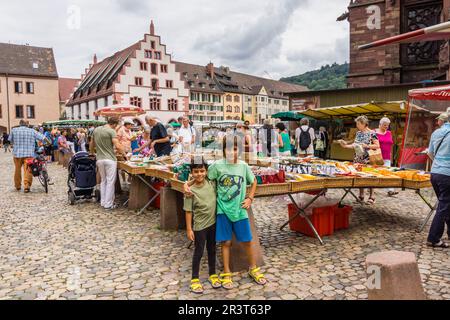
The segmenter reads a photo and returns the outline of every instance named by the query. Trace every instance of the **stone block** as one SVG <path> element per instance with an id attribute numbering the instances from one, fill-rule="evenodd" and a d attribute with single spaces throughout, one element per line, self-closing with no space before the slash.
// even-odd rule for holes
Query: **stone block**
<path id="1" fill-rule="evenodd" d="M 185 219 L 185 214 L 183 210 L 183 194 L 179 192 L 174 190 L 170 187 L 165 187 L 161 189 L 161 197 L 160 220 L 160 226 L 161 230 L 168 231 L 184 230 L 186 228 Z"/>
<path id="2" fill-rule="evenodd" d="M 384 252 L 374 253 L 367 256 L 366 261 L 366 265 L 368 272 L 369 281 L 368 296 L 369 300 L 425 300 L 426 298 L 422 284 L 415 253 L 395 251 Z M 378 281 L 375 277 L 379 277 Z"/>
<path id="3" fill-rule="evenodd" d="M 232 272 L 236 272 L 247 271 L 249 267 L 247 255 L 244 246 L 236 240 L 233 234 L 232 247 L 231 246 L 230 262 L 230 267 Z M 249 217 L 253 239 L 252 242 L 253 251 L 256 256 L 256 262 L 258 266 L 264 266 L 263 253 L 262 248 L 260 244 L 259 235 L 255 222 L 253 211 L 249 209 Z"/>

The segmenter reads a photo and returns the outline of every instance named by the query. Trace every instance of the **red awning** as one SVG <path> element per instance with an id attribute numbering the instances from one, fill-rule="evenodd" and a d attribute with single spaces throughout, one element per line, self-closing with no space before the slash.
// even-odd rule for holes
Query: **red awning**
<path id="1" fill-rule="evenodd" d="M 409 96 L 411 99 L 422 100 L 432 100 L 449 101 L 450 99 L 450 85 L 445 85 L 447 86 L 441 86 L 435 87 L 425 88 L 410 90 L 409 92 Z"/>
<path id="2" fill-rule="evenodd" d="M 359 50 L 364 50 L 390 44 L 420 42 L 429 41 L 446 40 L 450 39 L 450 22 L 446 22 L 440 24 L 406 33 L 380 40 L 367 44 L 358 47 Z"/>

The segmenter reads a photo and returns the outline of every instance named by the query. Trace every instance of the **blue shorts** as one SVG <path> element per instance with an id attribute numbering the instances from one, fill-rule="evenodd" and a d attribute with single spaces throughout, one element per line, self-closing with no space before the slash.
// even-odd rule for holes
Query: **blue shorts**
<path id="1" fill-rule="evenodd" d="M 224 214 L 217 215 L 216 230 L 216 241 L 221 242 L 232 241 L 233 232 L 238 242 L 252 242 L 252 236 L 250 224 L 249 219 L 242 220 L 235 222 L 233 222 Z"/>

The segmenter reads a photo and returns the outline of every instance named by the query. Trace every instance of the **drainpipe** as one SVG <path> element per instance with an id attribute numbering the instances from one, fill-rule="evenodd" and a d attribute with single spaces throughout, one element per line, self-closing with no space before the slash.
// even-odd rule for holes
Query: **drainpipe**
<path id="1" fill-rule="evenodd" d="M 7 102 L 7 110 L 8 128 L 8 134 L 12 133 L 11 132 L 10 114 L 10 109 L 9 92 L 9 84 L 8 75 L 6 72 L 6 84 Z"/>

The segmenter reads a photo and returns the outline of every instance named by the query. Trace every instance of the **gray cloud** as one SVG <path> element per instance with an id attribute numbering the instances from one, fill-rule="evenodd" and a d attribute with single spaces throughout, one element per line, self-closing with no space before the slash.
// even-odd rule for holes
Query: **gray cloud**
<path id="1" fill-rule="evenodd" d="M 278 56 L 281 49 L 281 37 L 288 25 L 291 16 L 299 6 L 307 4 L 308 0 L 288 0 L 269 3 L 264 9 L 263 13 L 255 20 L 239 24 L 231 24 L 224 29 L 221 34 L 215 34 L 204 36 L 199 36 L 195 42 L 193 48 L 197 47 L 201 48 L 213 56 L 218 56 L 226 62 L 230 64 L 234 62 L 239 66 L 245 66 L 252 62 L 271 55 Z"/>
<path id="2" fill-rule="evenodd" d="M 312 48 L 308 47 L 301 49 L 302 50 L 292 52 L 287 55 L 289 62 L 293 64 L 298 63 L 305 64 L 312 67 L 316 68 L 321 66 L 331 61 L 342 62 L 348 61 L 349 53 L 349 47 L 348 38 L 342 38 L 335 40 L 334 45 L 329 47 L 316 47 Z"/>
<path id="3" fill-rule="evenodd" d="M 112 2 L 116 4 L 120 10 L 131 13 L 139 15 L 148 15 L 149 6 L 149 2 L 148 1 L 136 0 L 112 0 Z"/>

